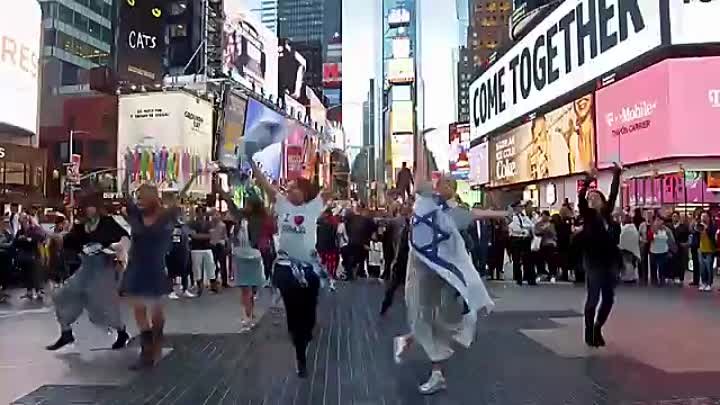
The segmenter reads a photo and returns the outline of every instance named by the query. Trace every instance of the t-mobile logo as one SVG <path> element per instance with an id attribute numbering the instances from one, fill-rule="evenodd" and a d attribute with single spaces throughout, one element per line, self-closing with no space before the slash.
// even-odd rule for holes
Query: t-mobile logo
<path id="1" fill-rule="evenodd" d="M 710 89 L 708 92 L 708 98 L 710 103 L 713 108 L 720 108 L 720 89 Z"/>

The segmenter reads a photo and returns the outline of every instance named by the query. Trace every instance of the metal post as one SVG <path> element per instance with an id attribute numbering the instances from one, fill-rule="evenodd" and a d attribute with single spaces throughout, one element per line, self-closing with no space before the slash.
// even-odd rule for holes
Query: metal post
<path id="1" fill-rule="evenodd" d="M 69 191 L 70 203 L 70 223 L 74 225 L 74 184 L 70 183 Z M 68 153 L 68 167 L 72 167 L 73 143 L 74 133 L 75 131 L 71 129 L 70 131 Z M 66 172 L 66 177 L 68 177 L 67 174 L 67 169 Z M 70 179 L 66 179 L 66 183 L 67 181 Z"/>

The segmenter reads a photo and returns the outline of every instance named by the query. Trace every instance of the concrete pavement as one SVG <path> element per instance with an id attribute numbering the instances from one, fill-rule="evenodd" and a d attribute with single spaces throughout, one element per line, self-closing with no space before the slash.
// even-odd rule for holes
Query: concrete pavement
<path id="1" fill-rule="evenodd" d="M 237 290 L 188 302 L 171 303 L 167 355 L 157 369 L 141 373 L 129 373 L 119 363 L 136 355 L 134 348 L 116 353 L 91 349 L 109 346 L 112 337 L 89 326 L 82 327 L 85 340 L 78 343 L 80 355 L 49 354 L 41 348 L 57 334 L 51 313 L 36 311 L 14 316 L 0 311 L 0 403 L 59 405 L 78 403 L 110 405 L 153 404 L 324 404 L 559 404 L 686 405 L 720 404 L 720 361 L 720 294 L 701 293 L 691 288 L 621 288 L 606 333 L 607 349 L 588 349 L 581 343 L 583 288 L 563 284 L 521 288 L 509 283 L 492 283 L 489 287 L 498 304 L 494 313 L 480 321 L 476 343 L 468 350 L 459 350 L 448 364 L 449 391 L 427 399 L 417 394 L 417 385 L 427 378 L 428 364 L 423 353 L 414 349 L 405 364 L 397 367 L 392 361 L 391 338 L 406 331 L 401 299 L 384 320 L 377 315 L 382 289 L 379 284 L 359 281 L 322 297 L 318 314 L 319 326 L 309 357 L 312 372 L 306 381 L 294 376 L 293 361 L 281 314 L 270 313 L 252 334 L 238 335 L 239 319 Z"/>

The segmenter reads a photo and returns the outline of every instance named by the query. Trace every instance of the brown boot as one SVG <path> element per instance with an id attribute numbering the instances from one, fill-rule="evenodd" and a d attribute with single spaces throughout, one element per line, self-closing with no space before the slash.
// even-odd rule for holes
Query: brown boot
<path id="1" fill-rule="evenodd" d="M 139 358 L 137 363 L 129 367 L 133 370 L 140 370 L 145 368 L 152 367 L 153 363 L 153 357 L 154 337 L 152 331 L 143 331 L 140 335 L 140 341 L 141 349 Z"/>
<path id="2" fill-rule="evenodd" d="M 162 357 L 162 351 L 164 340 L 164 322 L 158 325 L 153 325 L 153 329 L 152 332 L 153 336 L 152 357 L 152 364 L 157 365 L 160 361 Z"/>

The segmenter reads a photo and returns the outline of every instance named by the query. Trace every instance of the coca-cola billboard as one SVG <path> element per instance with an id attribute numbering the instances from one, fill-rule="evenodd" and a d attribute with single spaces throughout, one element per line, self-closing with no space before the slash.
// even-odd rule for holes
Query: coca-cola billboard
<path id="1" fill-rule="evenodd" d="M 720 70 L 720 57 L 707 57 L 666 60 L 598 91 L 596 98 L 598 122 L 597 127 L 597 144 L 598 166 L 609 167 L 616 161 L 627 165 L 675 157 L 686 157 L 720 155 L 720 142 L 713 141 L 720 130 L 720 101 L 716 96 L 716 90 L 720 88 L 720 76 L 712 73 Z"/>

